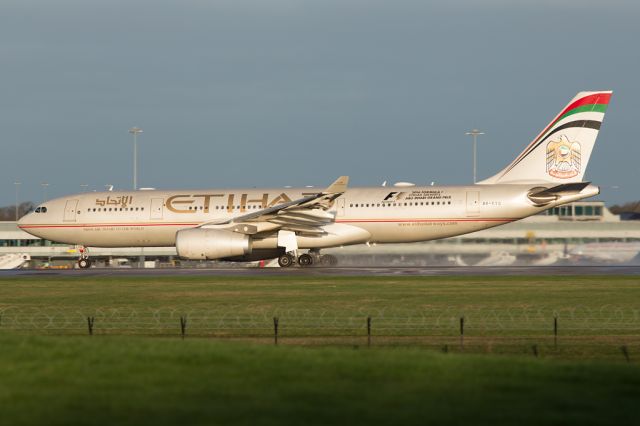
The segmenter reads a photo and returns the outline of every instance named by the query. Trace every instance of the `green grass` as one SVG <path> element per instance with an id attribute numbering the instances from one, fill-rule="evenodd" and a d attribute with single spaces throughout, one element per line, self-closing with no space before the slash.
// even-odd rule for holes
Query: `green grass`
<path id="1" fill-rule="evenodd" d="M 576 424 L 631 423 L 634 419 L 640 388 L 640 281 L 633 277 L 199 277 L 34 277 L 0 278 L 0 425 L 45 424 L 369 424 Z M 273 346 L 273 316 L 280 317 L 279 346 Z M 367 347 L 366 316 L 372 316 L 372 347 Z M 179 316 L 187 316 L 187 337 L 180 339 Z M 554 315 L 559 319 L 560 333 L 555 347 L 552 331 Z M 94 337 L 87 336 L 87 316 L 95 317 Z M 460 345 L 459 317 L 465 317 L 464 347 Z M 626 362 L 620 348 L 626 346 L 632 362 Z"/>
<path id="2" fill-rule="evenodd" d="M 0 390 L 1 424 L 14 425 L 41 424 L 55 425 L 84 424 L 154 425 L 257 424 L 263 425 L 300 424 L 515 424 L 621 424 L 634 422 L 640 393 L 640 368 L 635 364 L 550 361 L 540 359 L 446 354 L 410 348 L 379 348 L 375 349 L 282 347 L 203 339 L 182 340 L 169 338 L 34 336 L 2 335 L 0 339 Z"/>
<path id="3" fill-rule="evenodd" d="M 351 342 L 348 337 L 366 335 L 366 317 L 371 316 L 375 341 L 399 344 L 408 339 L 413 343 L 427 336 L 435 344 L 446 344 L 459 334 L 460 317 L 465 318 L 465 333 L 468 340 L 495 346 L 520 338 L 542 345 L 551 343 L 554 317 L 558 318 L 560 339 L 633 345 L 640 332 L 640 285 L 635 277 L 339 277 L 278 277 L 256 278 L 200 277 L 108 277 L 56 278 L 39 277 L 0 279 L 0 330 L 57 334 L 86 334 L 86 317 L 96 317 L 95 332 L 101 334 L 174 335 L 179 329 L 179 317 L 188 317 L 188 333 L 192 336 L 208 336 L 258 338 L 272 336 L 273 317 L 279 317 L 281 336 L 304 342 Z"/>
<path id="4" fill-rule="evenodd" d="M 363 307 L 381 308 L 391 305 L 402 305 L 408 308 L 416 308 L 434 305 L 455 305 L 516 306 L 542 304 L 547 306 L 586 305 L 602 306 L 608 304 L 638 307 L 637 302 L 640 295 L 640 279 L 627 276 L 566 276 L 496 277 L 317 277 L 283 276 L 277 277 L 164 276 L 136 277 L 117 276 L 111 277 L 58 277 L 36 276 L 0 278 L 0 302 L 5 305 L 85 306 L 90 307 L 116 306 L 148 306 L 187 305 L 197 307 L 209 307 L 213 305 L 312 306 L 318 303 L 325 303 L 336 309 L 351 309 Z"/>

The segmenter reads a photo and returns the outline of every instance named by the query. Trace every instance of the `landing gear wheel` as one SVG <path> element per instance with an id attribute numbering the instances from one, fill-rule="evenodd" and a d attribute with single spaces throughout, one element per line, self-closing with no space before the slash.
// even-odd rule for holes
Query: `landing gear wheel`
<path id="1" fill-rule="evenodd" d="M 287 253 L 282 255 L 278 258 L 278 264 L 282 267 L 284 268 L 292 266 L 294 262 L 294 257 Z"/>
<path id="2" fill-rule="evenodd" d="M 298 261 L 299 265 L 302 267 L 307 267 L 312 265 L 314 260 L 312 256 L 308 254 L 303 254 L 299 256 Z"/>
<path id="3" fill-rule="evenodd" d="M 78 260 L 78 264 L 79 268 L 84 269 L 86 269 L 90 267 L 91 265 L 91 261 L 87 258 L 82 258 Z"/>

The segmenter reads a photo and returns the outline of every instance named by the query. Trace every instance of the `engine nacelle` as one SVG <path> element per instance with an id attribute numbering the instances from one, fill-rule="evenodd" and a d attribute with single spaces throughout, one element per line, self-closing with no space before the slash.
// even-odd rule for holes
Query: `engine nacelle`
<path id="1" fill-rule="evenodd" d="M 179 256 L 183 258 L 192 259 L 218 259 L 246 255 L 251 253 L 251 239 L 246 235 L 229 231 L 203 228 L 194 228 L 177 232 L 176 237 L 176 249 Z"/>

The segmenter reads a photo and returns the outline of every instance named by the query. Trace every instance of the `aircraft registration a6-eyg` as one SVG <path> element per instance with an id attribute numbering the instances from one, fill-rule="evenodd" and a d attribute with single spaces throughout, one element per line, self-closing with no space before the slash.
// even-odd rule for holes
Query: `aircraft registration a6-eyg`
<path id="1" fill-rule="evenodd" d="M 470 186 L 382 187 L 347 188 L 348 176 L 342 176 L 320 193 L 309 188 L 263 189 L 233 189 L 83 193 L 45 202 L 19 221 L 19 227 L 33 235 L 53 241 L 89 247 L 154 247 L 175 246 L 179 256 L 188 259 L 221 259 L 243 261 L 278 258 L 280 266 L 323 264 L 335 264 L 334 256 L 319 254 L 323 248 L 365 243 L 393 243 L 426 241 L 459 235 L 512 222 L 562 204 L 597 195 L 600 188 L 582 180 L 611 96 L 611 91 L 579 92 L 510 165 L 492 177 Z M 86 269 L 91 264 L 84 250 L 78 265 Z"/>

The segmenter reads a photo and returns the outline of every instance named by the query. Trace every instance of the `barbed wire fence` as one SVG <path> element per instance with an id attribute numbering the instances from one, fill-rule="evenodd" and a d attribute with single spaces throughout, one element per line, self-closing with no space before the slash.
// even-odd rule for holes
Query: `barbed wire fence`
<path id="1" fill-rule="evenodd" d="M 369 335 L 393 337 L 428 336 L 458 336 L 508 335 L 533 336 L 555 334 L 568 335 L 608 335 L 612 333 L 640 337 L 640 307 L 635 308 L 607 305 L 597 307 L 589 306 L 556 307 L 526 306 L 501 309 L 485 306 L 455 306 L 418 309 L 396 306 L 357 309 L 344 312 L 331 308 L 318 307 L 313 309 L 283 308 L 271 309 L 243 305 L 208 308 L 196 308 L 184 306 L 174 306 L 150 308 L 126 307 L 46 307 L 0 306 L 0 332 L 7 331 L 60 334 L 159 335 L 174 335 L 236 337 L 268 337 L 274 334 L 274 318 L 278 323 L 279 337 L 344 337 Z"/>

